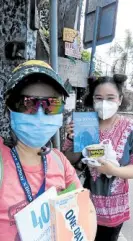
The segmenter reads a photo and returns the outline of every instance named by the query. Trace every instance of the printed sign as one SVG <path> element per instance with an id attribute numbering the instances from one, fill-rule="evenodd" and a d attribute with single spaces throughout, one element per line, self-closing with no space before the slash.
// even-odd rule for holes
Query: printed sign
<path id="1" fill-rule="evenodd" d="M 65 55 L 76 58 L 77 59 L 81 59 L 81 41 L 80 34 L 78 31 L 78 34 L 75 38 L 73 43 L 67 42 L 65 42 Z"/>
<path id="2" fill-rule="evenodd" d="M 64 42 L 68 42 L 73 43 L 75 38 L 78 34 L 78 32 L 76 30 L 68 28 L 64 28 L 63 33 L 63 40 Z"/>

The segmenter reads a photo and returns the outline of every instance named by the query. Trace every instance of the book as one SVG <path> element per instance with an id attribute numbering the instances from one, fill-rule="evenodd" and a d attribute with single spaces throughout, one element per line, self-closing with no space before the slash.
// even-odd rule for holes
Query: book
<path id="1" fill-rule="evenodd" d="M 51 219 L 49 205 L 49 199 L 52 198 L 56 198 L 57 196 L 56 188 L 55 187 L 51 187 L 51 188 L 37 198 L 14 216 L 21 241 L 51 241 L 52 234 Z"/>
<path id="2" fill-rule="evenodd" d="M 54 186 L 48 190 L 23 209 L 16 214 L 15 215 L 15 219 L 21 241 L 75 241 L 73 240 L 82 241 L 94 241 L 97 226 L 96 217 L 95 211 L 91 204 L 89 193 L 88 189 L 81 188 L 73 191 L 74 185 L 66 189 L 66 193 L 58 195 Z M 69 190 L 72 189 L 72 191 Z"/>
<path id="3" fill-rule="evenodd" d="M 60 196 L 59 196 L 53 200 L 51 198 L 50 203 L 51 221 L 51 225 L 53 228 L 52 237 L 51 241 L 75 241 L 73 240 L 82 241 L 94 241 L 96 230 L 97 225 L 95 212 L 90 202 L 89 191 L 86 189 L 81 188 L 71 192 L 69 192 Z"/>
<path id="4" fill-rule="evenodd" d="M 100 140 L 99 139 L 99 123 L 98 114 L 95 112 L 73 112 L 74 131 L 74 152 L 82 152 L 82 151 L 86 146 L 94 144 L 99 144 Z"/>

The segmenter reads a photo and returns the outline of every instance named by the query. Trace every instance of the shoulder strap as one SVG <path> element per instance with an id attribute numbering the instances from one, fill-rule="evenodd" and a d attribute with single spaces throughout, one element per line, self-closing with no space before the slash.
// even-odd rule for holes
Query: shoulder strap
<path id="1" fill-rule="evenodd" d="M 60 170 L 64 173 L 65 173 L 65 171 L 63 163 L 60 157 L 54 150 L 53 148 L 51 151 L 51 154 L 53 158 L 56 162 L 57 163 Z"/>
<path id="2" fill-rule="evenodd" d="M 0 151 L 0 188 L 2 185 L 3 177 L 4 169 L 2 156 Z"/>

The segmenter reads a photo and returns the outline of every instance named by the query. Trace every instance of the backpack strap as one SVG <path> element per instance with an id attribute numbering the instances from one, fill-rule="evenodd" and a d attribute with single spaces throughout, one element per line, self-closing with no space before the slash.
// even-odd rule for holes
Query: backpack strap
<path id="1" fill-rule="evenodd" d="M 56 162 L 59 168 L 63 173 L 64 175 L 65 173 L 65 171 L 63 163 L 60 157 L 57 152 L 53 149 L 51 150 L 51 154 L 53 158 Z"/>
<path id="2" fill-rule="evenodd" d="M 0 187 L 1 189 L 3 179 L 4 169 L 2 155 L 0 151 Z"/>

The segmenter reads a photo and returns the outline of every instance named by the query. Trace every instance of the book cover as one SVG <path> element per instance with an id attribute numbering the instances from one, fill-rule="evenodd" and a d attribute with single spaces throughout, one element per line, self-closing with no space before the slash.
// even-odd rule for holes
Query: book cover
<path id="1" fill-rule="evenodd" d="M 73 112 L 74 131 L 74 152 L 82 152 L 82 151 L 87 145 L 98 144 L 99 144 L 99 121 L 98 116 L 96 112 Z"/>
<path id="2" fill-rule="evenodd" d="M 57 196 L 56 188 L 55 187 L 51 187 L 51 188 L 41 195 L 36 199 L 15 215 L 15 219 L 21 241 L 52 241 L 52 232 L 51 219 L 49 203 L 49 199 L 52 198 L 56 198 Z"/>
<path id="3" fill-rule="evenodd" d="M 74 191 L 72 186 L 68 189 L 67 189 L 66 193 L 58 196 L 55 187 L 52 187 L 15 215 L 15 219 L 20 237 L 21 241 L 75 241 L 73 240 L 82 241 L 93 241 L 96 233 L 96 215 L 94 209 L 90 203 L 89 190 L 81 188 Z M 73 191 L 70 191 L 71 188 Z"/>
<path id="4" fill-rule="evenodd" d="M 72 241 L 76 240 L 79 241 L 93 241 L 95 237 L 96 231 L 96 221 L 95 212 L 96 211 L 92 210 L 92 207 L 90 203 L 89 191 L 86 189 L 77 189 L 77 190 L 60 196 L 53 200 L 50 200 L 51 220 L 53 229 L 52 236 L 53 234 L 52 239 L 51 241 Z"/>

